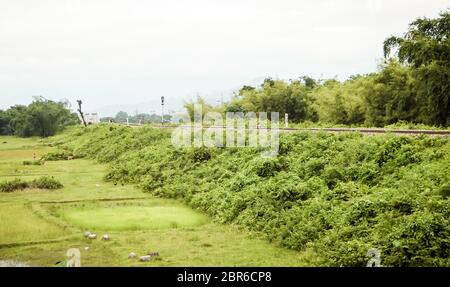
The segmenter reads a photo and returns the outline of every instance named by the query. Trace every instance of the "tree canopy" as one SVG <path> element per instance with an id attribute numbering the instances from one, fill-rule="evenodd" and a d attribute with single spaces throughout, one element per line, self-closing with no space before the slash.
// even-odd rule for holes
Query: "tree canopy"
<path id="1" fill-rule="evenodd" d="M 32 103 L 28 106 L 22 105 L 16 105 L 11 107 L 5 111 L 0 111 L 0 134 L 5 135 L 15 135 L 23 137 L 37 136 L 46 137 L 53 135 L 67 126 L 70 125 L 78 124 L 79 120 L 77 114 L 70 111 L 67 102 L 56 102 L 40 97 L 35 97 Z"/>
<path id="2" fill-rule="evenodd" d="M 417 103 L 419 107 L 417 111 L 417 116 L 420 121 L 429 124 L 433 124 L 448 125 L 450 120 L 449 109 L 450 81 L 450 13 L 447 11 L 441 13 L 439 18 L 434 19 L 422 18 L 418 19 L 411 23 L 408 32 L 402 37 L 398 37 L 394 36 L 387 39 L 384 43 L 384 53 L 386 58 L 393 54 L 398 58 L 400 62 L 411 68 L 413 78 L 415 79 L 414 88 L 417 92 L 416 97 Z"/>

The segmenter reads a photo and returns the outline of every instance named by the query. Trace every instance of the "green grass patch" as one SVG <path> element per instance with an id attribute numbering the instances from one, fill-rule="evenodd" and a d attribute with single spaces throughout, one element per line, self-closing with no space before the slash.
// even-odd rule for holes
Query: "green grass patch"
<path id="1" fill-rule="evenodd" d="M 191 209 L 184 206 L 172 203 L 168 203 L 161 205 L 153 205 L 145 206 L 133 205 L 128 203 L 124 204 L 109 203 L 107 204 L 82 204 L 72 205 L 62 208 L 57 211 L 66 221 L 82 228 L 96 230 L 141 230 L 186 227 L 203 225 L 209 221 L 206 216 Z"/>
<path id="2" fill-rule="evenodd" d="M 20 203 L 2 203 L 0 206 L 0 244 L 27 242 L 54 239 L 64 235 L 64 230 L 61 228 L 48 222 L 41 218 L 37 217 L 29 207 Z"/>

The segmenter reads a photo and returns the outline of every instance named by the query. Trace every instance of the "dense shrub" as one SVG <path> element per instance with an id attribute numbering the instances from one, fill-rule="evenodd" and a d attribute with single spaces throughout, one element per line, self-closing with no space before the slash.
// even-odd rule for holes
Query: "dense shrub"
<path id="1" fill-rule="evenodd" d="M 63 187 L 63 184 L 56 180 L 52 177 L 43 176 L 32 181 L 30 185 L 35 188 L 42 189 L 59 189 Z"/>
<path id="2" fill-rule="evenodd" d="M 63 187 L 63 185 L 52 177 L 44 176 L 33 180 L 29 182 L 18 178 L 10 181 L 5 181 L 0 183 L 0 192 L 13 192 L 18 190 L 22 190 L 27 188 L 48 189 L 59 189 Z"/>
<path id="3" fill-rule="evenodd" d="M 211 152 L 209 149 L 205 148 L 194 148 L 192 152 L 192 157 L 194 162 L 199 162 L 208 161 L 211 157 Z"/>
<path id="4" fill-rule="evenodd" d="M 50 152 L 42 156 L 41 160 L 52 161 L 66 160 L 70 157 L 75 158 L 74 154 L 71 152 L 63 150 L 57 150 L 59 151 Z"/>
<path id="5" fill-rule="evenodd" d="M 18 190 L 22 190 L 29 187 L 29 183 L 23 180 L 19 179 L 13 179 L 15 180 L 1 182 L 0 185 L 0 191 L 3 192 L 12 192 Z"/>
<path id="6" fill-rule="evenodd" d="M 42 160 L 36 160 L 32 161 L 23 161 L 22 164 L 25 165 L 43 165 L 44 163 L 44 161 Z"/>
<path id="7" fill-rule="evenodd" d="M 450 204 L 448 200 L 450 193 L 450 143 L 447 138 L 417 137 L 405 137 L 390 135 L 366 136 L 356 133 L 334 134 L 305 132 L 282 134 L 280 140 L 282 151 L 276 158 L 262 158 L 260 150 L 255 148 L 195 148 L 177 149 L 170 146 L 170 132 L 148 128 L 132 129 L 120 127 L 112 130 L 107 126 L 100 125 L 82 130 L 76 130 L 54 139 L 68 150 L 86 155 L 111 164 L 106 179 L 116 182 L 121 181 L 139 184 L 144 190 L 155 195 L 181 199 L 193 207 L 202 210 L 219 222 L 239 224 L 266 234 L 268 239 L 291 249 L 300 250 L 307 248 L 314 251 L 320 264 L 331 266 L 365 266 L 369 258 L 367 252 L 369 248 L 378 248 L 381 253 L 381 264 L 387 266 L 450 266 Z"/>

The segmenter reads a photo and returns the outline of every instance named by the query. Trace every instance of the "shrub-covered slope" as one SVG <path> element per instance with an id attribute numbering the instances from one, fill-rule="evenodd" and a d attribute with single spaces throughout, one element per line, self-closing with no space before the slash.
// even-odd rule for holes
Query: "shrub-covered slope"
<path id="1" fill-rule="evenodd" d="M 384 136 L 364 136 L 356 133 L 336 134 L 302 132 L 281 135 L 279 156 L 275 158 L 262 158 L 260 150 L 253 148 L 194 148 L 176 149 L 170 145 L 170 135 L 168 131 L 149 128 L 132 128 L 112 126 L 94 126 L 84 129 L 74 129 L 54 139 L 56 144 L 78 156 L 86 156 L 111 164 L 106 179 L 111 181 L 137 183 L 146 191 L 162 197 L 180 198 L 193 207 L 203 210 L 218 221 L 239 224 L 266 234 L 268 239 L 289 248 L 300 250 L 309 249 L 317 254 L 318 264 L 330 266 L 364 266 L 368 260 L 367 252 L 370 247 L 381 250 L 381 264 L 387 266 L 450 266 L 450 144 L 447 138 Z"/>

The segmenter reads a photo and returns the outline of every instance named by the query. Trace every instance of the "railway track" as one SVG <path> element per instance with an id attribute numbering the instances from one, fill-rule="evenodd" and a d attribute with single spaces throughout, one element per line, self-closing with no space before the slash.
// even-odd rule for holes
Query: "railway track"
<path id="1" fill-rule="evenodd" d="M 450 130 L 419 130 L 397 129 L 371 128 L 279 128 L 279 132 L 296 132 L 301 131 L 324 132 L 336 133 L 351 132 L 358 132 L 364 134 L 372 135 L 381 134 L 389 134 L 387 133 L 402 135 L 422 135 L 441 136 L 445 137 L 450 136 Z M 187 125 L 183 126 L 171 126 L 151 125 L 155 128 L 168 129 L 174 129 L 178 127 L 187 128 L 187 129 L 192 127 Z M 226 126 L 203 126 L 203 128 L 218 128 L 226 129 Z M 134 127 L 141 127 L 145 125 L 137 124 L 130 124 L 127 126 Z M 257 128 L 260 130 L 269 130 L 266 128 Z M 115 123 L 122 126 L 127 124 Z"/>
<path id="2" fill-rule="evenodd" d="M 450 130 L 415 130 L 393 129 L 367 128 L 303 128 L 305 129 L 297 128 L 283 128 L 282 130 L 289 132 L 290 131 L 316 131 L 320 132 L 321 131 L 338 133 L 341 132 L 359 132 L 365 134 L 383 134 L 390 133 L 394 134 L 413 135 L 420 135 L 425 134 L 423 135 L 446 136 L 450 136 Z"/>
<path id="3" fill-rule="evenodd" d="M 410 135 L 423 135 L 440 136 L 445 137 L 450 136 L 450 130 L 418 130 L 396 129 L 370 128 L 279 128 L 279 132 L 296 132 L 301 131 L 324 132 L 336 133 L 351 132 L 358 132 L 364 134 L 372 135 L 381 134 L 385 134 Z M 152 126 L 157 128 L 172 129 L 177 127 L 171 126 Z M 224 129 L 227 127 L 212 126 L 208 128 L 220 128 Z M 187 128 L 191 128 L 191 126 L 177 126 L 180 127 Z M 266 128 L 258 128 L 261 130 L 269 130 Z M 138 127 L 137 125 L 133 127 Z"/>

